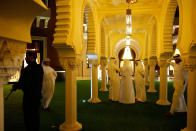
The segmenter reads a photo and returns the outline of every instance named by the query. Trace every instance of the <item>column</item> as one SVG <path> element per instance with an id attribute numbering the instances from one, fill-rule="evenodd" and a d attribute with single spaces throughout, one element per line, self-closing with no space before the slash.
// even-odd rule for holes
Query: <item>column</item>
<path id="1" fill-rule="evenodd" d="M 166 60 L 161 60 L 159 61 L 160 73 L 160 88 L 159 95 L 159 99 L 156 103 L 156 104 L 163 105 L 168 105 L 172 104 L 168 101 L 167 97 L 168 93 L 167 74 L 167 68 L 169 64 L 168 64 Z"/>
<path id="2" fill-rule="evenodd" d="M 149 85 L 148 78 L 148 60 L 144 60 L 144 65 L 145 69 L 144 67 L 145 71 L 145 85 L 148 86 Z"/>
<path id="3" fill-rule="evenodd" d="M 150 79 L 150 85 L 148 91 L 149 92 L 157 92 L 155 89 L 154 78 L 155 80 L 155 70 L 156 60 L 154 59 L 152 60 L 151 58 L 149 61 L 150 71 L 150 75 L 149 73 Z"/>
<path id="4" fill-rule="evenodd" d="M 101 57 L 101 64 L 102 72 L 102 76 L 101 87 L 99 91 L 108 91 L 107 87 L 106 86 L 106 72 L 107 58 L 105 57 Z"/>
<path id="5" fill-rule="evenodd" d="M 66 71 L 66 76 L 65 97 L 65 122 L 60 125 L 59 129 L 60 131 L 75 130 L 80 130 L 82 129 L 82 125 L 77 121 L 77 95 L 76 97 L 77 92 L 76 75 L 76 69 L 78 66 L 78 62 L 74 57 L 72 58 L 63 58 L 65 59 L 63 63 L 65 64 L 63 65 Z"/>
<path id="6" fill-rule="evenodd" d="M 190 58 L 188 59 L 187 57 L 187 61 L 185 58 L 185 65 L 184 65 L 188 71 L 188 79 L 187 96 L 187 105 L 188 109 L 187 114 L 187 127 L 184 129 L 180 131 L 196 131 L 196 123 L 195 125 L 196 121 L 196 58 L 192 59 L 194 58 Z"/>
<path id="7" fill-rule="evenodd" d="M 98 61 L 97 60 L 93 60 L 92 64 L 91 73 L 91 98 L 87 101 L 90 103 L 98 103 L 102 101 L 98 98 Z"/>
<path id="8" fill-rule="evenodd" d="M 4 99 L 3 90 L 3 86 L 0 82 L 0 131 L 4 131 Z"/>
<path id="9" fill-rule="evenodd" d="M 0 131 L 4 131 L 4 93 L 3 84 L 7 84 L 8 79 L 9 75 L 6 73 L 1 73 L 1 68 L 0 71 Z"/>

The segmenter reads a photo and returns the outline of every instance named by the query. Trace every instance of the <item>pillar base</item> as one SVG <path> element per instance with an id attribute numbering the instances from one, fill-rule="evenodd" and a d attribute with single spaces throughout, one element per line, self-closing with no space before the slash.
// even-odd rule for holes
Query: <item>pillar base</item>
<path id="1" fill-rule="evenodd" d="M 71 124 L 71 123 L 64 122 L 64 123 L 60 125 L 59 130 L 62 131 L 78 131 L 82 129 L 82 124 L 80 124 L 80 123 L 76 121 L 76 122 Z"/>
<path id="2" fill-rule="evenodd" d="M 148 89 L 147 93 L 148 92 L 153 92 L 151 93 L 156 92 L 158 92 L 154 89 Z"/>
<path id="3" fill-rule="evenodd" d="M 171 104 L 168 100 L 158 100 L 156 103 L 156 104 L 161 105 L 166 105 L 167 106 Z"/>
<path id="4" fill-rule="evenodd" d="M 98 98 L 91 98 L 87 101 L 90 103 L 100 103 L 102 101 Z"/>
<path id="5" fill-rule="evenodd" d="M 102 92 L 107 91 L 109 90 L 106 88 L 100 88 L 99 91 L 104 91 Z"/>

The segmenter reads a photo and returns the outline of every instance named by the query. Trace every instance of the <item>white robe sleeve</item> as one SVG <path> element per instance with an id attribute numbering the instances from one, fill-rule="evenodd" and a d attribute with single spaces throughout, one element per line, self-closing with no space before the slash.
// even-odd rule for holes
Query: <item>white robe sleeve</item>
<path id="1" fill-rule="evenodd" d="M 175 65 L 175 63 L 170 61 L 174 59 L 172 58 L 170 58 L 166 61 L 173 66 Z"/>

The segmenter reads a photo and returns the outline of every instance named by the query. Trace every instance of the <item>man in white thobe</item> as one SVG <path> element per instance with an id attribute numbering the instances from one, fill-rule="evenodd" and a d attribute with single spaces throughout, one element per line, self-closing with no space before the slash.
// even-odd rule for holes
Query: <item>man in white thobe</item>
<path id="1" fill-rule="evenodd" d="M 142 61 L 135 61 L 135 66 L 136 64 L 135 68 L 135 72 L 134 79 L 135 83 L 136 95 L 136 101 L 141 102 L 145 102 L 146 100 L 146 96 L 145 83 L 145 79 L 144 74 L 145 74 L 143 66 L 141 62 Z"/>
<path id="2" fill-rule="evenodd" d="M 186 83 L 185 80 L 184 72 L 185 72 L 182 64 L 181 59 L 179 54 L 176 54 L 173 58 L 174 61 L 175 59 L 175 63 L 170 61 L 172 60 L 172 58 L 168 59 L 168 62 L 173 66 L 174 70 L 174 81 L 173 86 L 175 90 L 174 91 L 172 102 L 172 104 L 169 112 L 166 113 L 167 116 L 171 116 L 175 113 L 173 112 L 187 112 L 187 108 L 186 103 L 184 97 L 184 92 L 186 87 L 185 84 Z"/>
<path id="3" fill-rule="evenodd" d="M 55 80 L 57 76 L 57 74 L 53 68 L 51 67 L 50 66 L 50 60 L 51 59 L 48 58 L 44 59 L 42 67 L 43 67 L 44 74 L 43 79 L 42 90 L 43 104 L 43 108 L 44 110 L 48 110 L 49 108 L 48 109 L 51 100 L 53 96 L 54 92 Z"/>
<path id="4" fill-rule="evenodd" d="M 125 59 L 124 62 L 123 66 L 120 70 L 120 72 L 122 76 L 120 86 L 120 98 L 119 102 L 125 104 L 130 104 L 135 103 L 135 94 L 133 86 L 133 82 L 132 78 L 133 72 L 131 62 L 127 59 Z"/>
<path id="5" fill-rule="evenodd" d="M 109 99 L 112 100 L 112 88 L 111 84 L 112 70 L 112 65 L 114 61 L 114 58 L 111 57 L 109 62 L 108 65 L 108 78 L 109 92 Z"/>
<path id="6" fill-rule="evenodd" d="M 119 74 L 120 70 L 118 66 L 115 64 L 117 64 L 117 60 L 115 58 L 111 61 L 113 61 L 110 66 L 111 66 L 110 69 L 110 86 L 109 95 L 112 101 L 119 101 L 120 89 L 120 79 Z"/>

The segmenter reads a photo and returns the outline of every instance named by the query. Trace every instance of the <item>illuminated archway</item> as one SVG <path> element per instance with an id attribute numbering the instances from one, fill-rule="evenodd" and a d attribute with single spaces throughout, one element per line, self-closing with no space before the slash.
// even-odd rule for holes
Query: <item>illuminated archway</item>
<path id="1" fill-rule="evenodd" d="M 141 51 L 141 48 L 137 41 L 133 39 L 131 39 L 130 49 L 133 49 L 135 53 L 135 59 L 139 59 Z M 116 44 L 115 49 L 114 48 L 116 58 L 118 58 L 118 55 L 121 50 L 126 47 L 126 39 L 125 38 L 121 40 Z"/>

